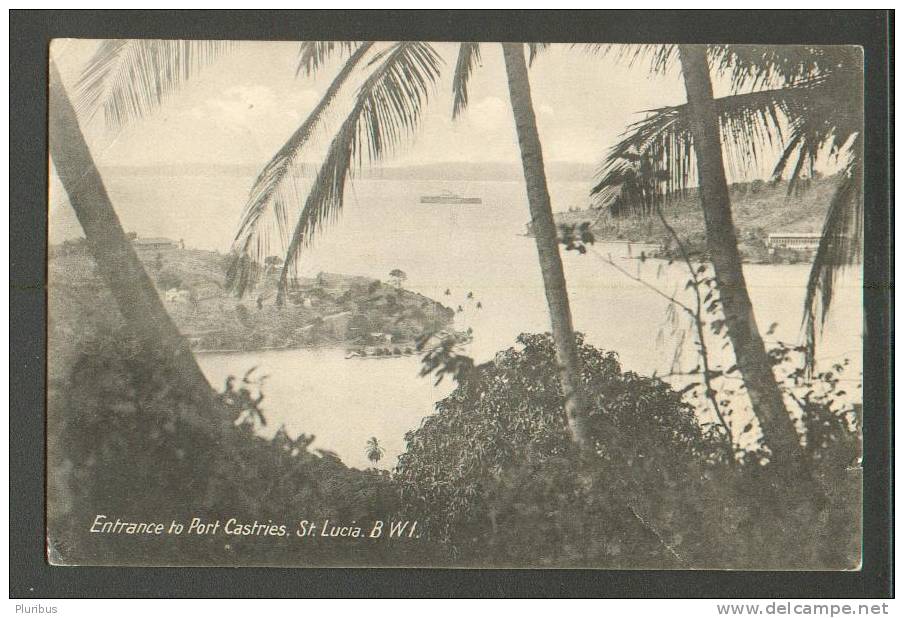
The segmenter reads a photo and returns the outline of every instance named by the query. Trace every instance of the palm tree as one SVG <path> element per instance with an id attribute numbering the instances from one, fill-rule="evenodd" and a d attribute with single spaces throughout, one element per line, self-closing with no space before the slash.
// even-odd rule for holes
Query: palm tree
<path id="1" fill-rule="evenodd" d="M 294 171 L 299 153 L 310 140 L 315 130 L 323 120 L 324 114 L 354 70 L 373 46 L 373 42 L 356 43 L 350 42 L 321 42 L 302 45 L 301 56 L 296 75 L 303 70 L 309 75 L 313 74 L 326 60 L 331 53 L 351 53 L 350 57 L 334 78 L 324 94 L 307 118 L 259 174 L 252 189 L 236 239 L 236 255 L 241 257 L 234 262 L 228 274 L 231 287 L 241 294 L 255 283 L 256 271 L 249 269 L 248 265 L 257 263 L 257 259 L 240 259 L 249 256 L 252 250 L 251 244 L 260 241 L 261 237 L 257 232 L 261 216 L 272 206 L 282 235 L 287 224 L 287 208 L 299 200 L 294 182 Z M 303 212 L 286 252 L 287 257 L 297 255 L 305 244 L 310 241 L 317 226 L 323 223 L 325 219 L 305 220 Z M 280 272 L 276 301 L 278 306 L 283 306 L 287 288 L 288 276 L 292 266 L 286 259 Z M 299 229 L 302 225 L 311 227 L 309 235 Z"/>
<path id="2" fill-rule="evenodd" d="M 591 196 L 597 196 L 598 202 L 605 205 L 610 214 L 617 217 L 632 215 L 642 217 L 652 216 L 656 212 L 656 208 L 663 198 L 663 184 L 668 178 L 668 173 L 663 170 L 656 170 L 648 156 L 642 155 L 635 150 L 629 150 L 621 154 L 619 165 L 611 165 L 601 180 L 591 191 Z"/>
<path id="3" fill-rule="evenodd" d="M 355 167 L 380 161 L 416 130 L 425 106 L 440 74 L 441 59 L 431 44 L 414 41 L 392 42 L 372 54 L 373 42 L 303 42 L 298 72 L 315 73 L 331 55 L 350 55 L 313 111 L 261 172 L 252 189 L 234 245 L 234 257 L 228 273 L 229 286 L 240 294 L 252 288 L 261 272 L 259 265 L 270 252 L 269 236 L 275 227 L 264 223 L 268 212 L 276 222 L 275 231 L 285 240 L 288 227 L 288 208 L 293 204 L 304 201 L 288 240 L 278 288 L 277 303 L 282 303 L 290 273 L 294 270 L 301 251 L 326 224 L 336 218 L 343 207 L 346 184 Z M 523 44 L 502 45 L 512 108 L 515 117 L 532 218 L 538 232 L 535 236 L 559 363 L 569 427 L 576 442 L 589 450 L 593 448 L 585 431 L 586 405 L 581 394 L 579 363 L 567 292 L 549 200 L 541 149 L 532 105 Z M 349 110 L 330 143 L 324 159 L 308 185 L 303 201 L 297 184 L 301 180 L 299 156 L 326 111 L 355 69 L 364 64 L 366 73 Z M 108 46 L 99 50 L 91 65 L 103 67 L 117 64 L 109 55 L 120 56 L 125 66 L 106 81 L 112 90 L 126 89 L 118 98 L 129 100 L 131 91 L 156 83 L 154 63 L 134 61 L 141 53 L 124 54 L 121 47 Z M 481 55 L 478 43 L 461 43 L 453 81 L 453 116 L 457 116 L 467 107 L 469 78 Z M 85 97 L 88 109 L 106 106 L 109 99 L 99 96 Z M 160 104 L 162 97 L 138 96 L 139 101 Z M 528 44 L 531 60 L 544 45 Z M 144 42 L 129 42 L 125 48 L 140 50 Z M 133 77 L 123 86 L 119 83 L 123 74 Z M 147 106 L 138 107 L 135 116 L 147 112 Z M 101 87 L 92 83 L 93 88 L 83 90 L 93 94 Z M 99 72 L 87 71 L 86 78 Z"/>
<path id="4" fill-rule="evenodd" d="M 726 45 L 709 47 L 708 75 L 699 74 L 699 82 L 708 77 L 710 69 L 731 81 L 732 94 L 710 101 L 717 117 L 715 135 L 721 138 L 721 150 L 709 154 L 725 157 L 736 171 L 761 163 L 770 146 L 781 143 L 783 149 L 774 167 L 773 178 L 777 180 L 789 173 L 789 194 L 795 190 L 804 170 L 812 173 L 818 157 L 847 158 L 826 217 L 822 237 L 808 281 L 803 320 L 807 354 L 805 361 L 807 369 L 813 366 L 817 324 L 823 324 L 831 303 L 835 280 L 842 267 L 859 259 L 862 233 L 862 86 L 862 57 L 856 49 L 840 46 L 827 47 Z M 625 137 L 609 151 L 597 191 L 618 186 L 628 155 L 638 152 L 663 178 L 661 195 L 666 196 L 686 190 L 693 177 L 697 138 L 692 129 L 690 104 L 660 108 L 630 127 Z M 662 72 L 677 60 L 684 61 L 677 46 L 638 46 L 618 50 L 633 62 L 645 55 L 652 56 L 651 71 Z"/>
<path id="5" fill-rule="evenodd" d="M 192 352 L 167 313 L 153 283 L 141 263 L 128 236 L 122 228 L 81 130 L 77 116 L 52 57 L 49 64 L 49 143 L 50 155 L 57 173 L 85 235 L 89 250 L 100 274 L 113 296 L 129 332 L 139 343 L 139 349 L 148 367 L 163 367 L 179 393 L 189 402 L 192 414 L 183 420 L 216 437 L 225 428 L 225 418 L 217 413 L 221 408 L 219 401 L 196 362 Z"/>
<path id="6" fill-rule="evenodd" d="M 416 130 L 432 87 L 438 79 L 441 60 L 432 46 L 424 42 L 391 42 L 364 62 L 361 43 L 303 42 L 300 53 L 306 70 L 314 71 L 331 55 L 352 53 L 330 87 L 342 82 L 355 66 L 366 66 L 367 72 L 351 103 L 351 109 L 338 128 L 313 179 L 308 182 L 307 194 L 288 242 L 281 279 L 285 283 L 302 250 L 325 224 L 337 217 L 342 208 L 346 184 L 355 166 L 379 161 Z M 633 463 L 637 455 L 604 413 L 594 420 L 600 434 L 591 438 L 588 420 L 589 410 L 581 382 L 581 366 L 550 203 L 527 70 L 527 66 L 546 45 L 528 42 L 529 60 L 525 61 L 524 43 L 503 43 L 502 49 L 512 110 L 518 136 L 531 216 L 553 333 L 560 381 L 564 393 L 567 430 L 586 462 L 608 463 L 611 474 L 627 486 L 626 504 L 647 533 L 669 523 L 654 513 L 642 487 L 634 477 Z M 264 215 L 269 210 L 277 219 L 277 231 L 287 224 L 287 207 L 294 195 L 297 199 L 296 182 L 303 175 L 294 173 L 303 139 L 290 146 L 288 142 L 265 168 L 255 184 L 235 244 L 236 252 L 229 280 L 239 293 L 250 288 L 260 274 L 259 264 L 270 252 Z M 461 43 L 453 77 L 453 118 L 461 114 L 468 104 L 468 81 L 481 56 L 479 43 Z M 590 469 L 583 465 L 574 472 L 586 482 L 591 482 Z M 322 114 L 326 107 L 317 106 L 311 116 Z M 272 169 L 286 169 L 284 174 L 267 173 Z M 661 537 L 662 544 L 682 563 Z"/>
<path id="7" fill-rule="evenodd" d="M 718 284 L 728 335 L 735 352 L 736 362 L 762 430 L 764 441 L 771 448 L 774 464 L 796 468 L 800 464 L 801 448 L 793 422 L 785 407 L 782 395 L 772 370 L 772 364 L 757 326 L 744 275 L 732 216 L 728 185 L 723 162 L 718 117 L 715 108 L 706 50 L 704 46 L 680 45 L 678 50 L 687 93 L 689 126 L 695 143 L 696 160 L 700 183 L 700 198 L 704 216 L 707 244 Z"/>
<path id="8" fill-rule="evenodd" d="M 365 454 L 369 461 L 376 465 L 382 458 L 385 452 L 385 450 L 379 443 L 376 437 L 372 437 L 366 442 Z"/>
<path id="9" fill-rule="evenodd" d="M 401 290 L 402 283 L 407 279 L 407 274 L 400 269 L 397 268 L 390 271 L 389 275 L 392 280 L 394 285 Z"/>
<path id="10" fill-rule="evenodd" d="M 760 164 L 770 145 L 781 144 L 781 152 L 771 174 L 776 181 L 787 175 L 789 196 L 797 187 L 805 171 L 812 177 L 815 164 L 819 159 L 831 158 L 844 161 L 823 227 L 822 236 L 808 280 L 802 323 L 807 345 L 806 367 L 812 368 L 817 336 L 831 306 L 836 278 L 845 267 L 860 260 L 862 247 L 863 117 L 862 85 L 863 71 L 862 51 L 850 46 L 823 47 L 726 45 L 709 47 L 712 69 L 732 83 L 732 94 L 713 100 L 720 124 L 724 155 L 737 171 Z M 665 194 L 683 190 L 691 177 L 691 158 L 694 150 L 687 105 L 660 108 L 630 127 L 627 135 L 609 152 L 599 189 L 614 185 L 622 165 L 620 160 L 625 152 L 640 151 L 656 169 L 666 171 Z M 654 72 L 666 69 L 677 54 L 674 46 L 634 48 L 631 60 L 652 52 Z"/>
<path id="11" fill-rule="evenodd" d="M 595 446 L 587 428 L 587 411 L 582 392 L 580 359 L 575 341 L 565 277 L 558 245 L 558 238 L 551 208 L 541 148 L 531 96 L 527 68 L 522 43 L 502 43 L 511 103 L 517 131 L 533 229 L 543 278 L 564 399 L 566 419 L 573 439 L 584 452 L 595 453 Z"/>

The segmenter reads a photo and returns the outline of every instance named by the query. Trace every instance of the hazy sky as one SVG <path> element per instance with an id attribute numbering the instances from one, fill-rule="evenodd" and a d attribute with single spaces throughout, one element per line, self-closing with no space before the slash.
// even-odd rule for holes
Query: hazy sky
<path id="1" fill-rule="evenodd" d="M 315 79 L 295 76 L 298 54 L 298 43 L 268 42 L 245 42 L 216 61 L 170 97 L 154 115 L 131 125 L 116 136 L 104 127 L 100 116 L 85 129 L 100 165 L 132 165 L 197 162 L 263 165 L 308 114 L 334 75 L 338 63 L 333 63 Z M 630 67 L 563 45 L 554 45 L 537 59 L 530 71 L 531 85 L 546 160 L 597 163 L 629 123 L 641 117 L 637 112 L 661 106 L 684 103 L 683 85 L 677 72 L 666 76 L 650 76 L 645 66 Z M 387 163 L 396 165 L 453 161 L 481 161 L 520 162 L 508 98 L 503 61 L 499 44 L 482 44 L 482 63 L 471 80 L 469 108 L 460 120 L 451 120 L 451 77 L 457 51 L 456 43 L 439 43 L 435 46 L 445 61 L 441 78 L 415 140 Z M 70 92 L 98 41 L 69 39 L 55 42 L 52 52 Z M 330 116 L 332 128 L 340 118 L 346 98 Z"/>
<path id="2" fill-rule="evenodd" d="M 245 165 L 244 182 L 229 184 L 230 189 L 214 177 L 194 182 L 188 189 L 177 183 L 148 178 L 115 182 L 112 172 L 107 178 L 108 186 L 117 189 L 117 209 L 125 226 L 144 235 L 183 236 L 183 229 L 204 228 L 214 212 L 226 228 L 214 232 L 221 248 L 232 237 L 253 179 L 316 105 L 340 66 L 340 61 L 329 62 L 316 79 L 295 76 L 299 47 L 298 42 L 242 42 L 180 87 L 154 113 L 115 132 L 104 126 L 103 113 L 80 122 L 102 173 L 116 166 L 178 165 L 191 175 L 194 165 Z M 632 67 L 609 56 L 599 56 L 569 45 L 553 45 L 538 56 L 530 70 L 531 87 L 545 161 L 598 165 L 630 124 L 643 118 L 646 110 L 684 103 L 684 86 L 677 69 L 666 75 L 651 75 L 645 62 Z M 481 44 L 482 61 L 470 80 L 469 108 L 453 122 L 451 84 L 458 48 L 456 43 L 436 43 L 436 49 L 445 62 L 418 131 L 403 147 L 380 164 L 390 166 L 451 162 L 504 163 L 520 167 L 520 155 L 510 107 L 500 44 Z M 59 38 L 52 43 L 51 52 L 70 94 L 100 41 Z M 301 160 L 317 164 L 348 109 L 364 73 L 359 71 L 333 105 L 316 139 Z M 49 204 L 52 240 L 80 235 L 80 230 L 52 168 Z M 777 155 L 761 157 L 759 170 L 728 171 L 730 182 L 767 176 Z M 586 205 L 594 177 L 589 171 L 579 192 L 581 200 L 567 199 L 553 208 Z M 716 96 L 727 94 L 727 83 L 715 79 Z M 547 168 L 551 185 L 557 181 L 553 167 Z M 146 212 L 148 203 L 154 203 L 153 217 Z"/>

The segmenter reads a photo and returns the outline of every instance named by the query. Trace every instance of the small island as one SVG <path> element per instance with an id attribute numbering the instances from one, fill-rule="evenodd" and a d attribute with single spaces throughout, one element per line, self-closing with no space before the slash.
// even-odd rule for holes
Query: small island
<path id="1" fill-rule="evenodd" d="M 133 244 L 171 317 L 196 352 L 241 352 L 323 346 L 346 346 L 349 357 L 387 357 L 416 354 L 418 338 L 451 328 L 455 311 L 421 294 L 403 288 L 406 274 L 397 268 L 391 271 L 386 282 L 361 276 L 321 272 L 314 277 L 290 279 L 285 305 L 280 308 L 276 303 L 276 284 L 281 263 L 278 258 L 267 258 L 264 274 L 256 289 L 243 298 L 238 298 L 223 286 L 230 257 L 217 252 L 186 248 L 182 242 L 163 238 L 133 238 Z M 94 304 L 101 311 L 116 312 L 115 304 L 96 273 L 83 239 L 50 246 L 49 278 L 53 282 L 51 304 L 60 303 L 61 311 L 54 313 L 64 321 L 69 312 L 63 306 Z M 85 325 L 60 323 L 61 328 L 79 329 Z"/>

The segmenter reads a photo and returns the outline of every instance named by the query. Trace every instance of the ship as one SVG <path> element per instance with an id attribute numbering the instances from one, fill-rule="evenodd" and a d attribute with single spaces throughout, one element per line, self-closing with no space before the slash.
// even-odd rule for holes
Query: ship
<path id="1" fill-rule="evenodd" d="M 420 197 L 420 203 L 425 204 L 482 204 L 482 199 L 478 197 L 464 197 L 448 191 L 446 191 L 438 195 L 424 195 Z"/>

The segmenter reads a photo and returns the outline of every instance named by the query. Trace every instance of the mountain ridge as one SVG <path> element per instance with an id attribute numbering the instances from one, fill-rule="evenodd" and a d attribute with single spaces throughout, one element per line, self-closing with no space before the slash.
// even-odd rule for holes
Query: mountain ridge
<path id="1" fill-rule="evenodd" d="M 397 166 L 377 166 L 366 168 L 355 174 L 357 179 L 405 180 L 442 180 L 505 181 L 523 181 L 523 173 L 520 163 L 496 162 L 474 162 L 461 161 Z M 261 170 L 261 166 L 242 164 L 179 163 L 175 164 L 141 165 L 111 165 L 102 167 L 102 173 L 114 176 L 225 176 L 256 177 Z M 574 181 L 593 181 L 598 164 L 559 161 L 546 162 L 547 177 L 553 182 Z M 317 170 L 317 163 L 304 163 L 301 167 L 307 170 Z"/>

